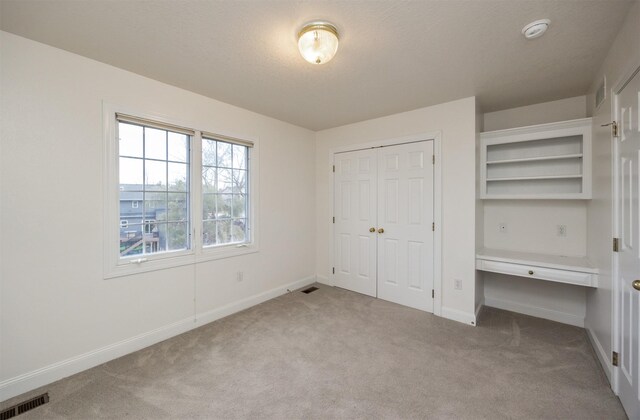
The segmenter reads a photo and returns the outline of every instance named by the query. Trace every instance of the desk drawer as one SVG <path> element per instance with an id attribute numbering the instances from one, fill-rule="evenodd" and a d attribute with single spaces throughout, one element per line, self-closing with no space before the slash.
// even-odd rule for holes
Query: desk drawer
<path id="1" fill-rule="evenodd" d="M 490 260 L 476 259 L 476 268 L 479 270 L 506 274 L 537 279 L 584 286 L 597 287 L 597 276 L 590 273 L 548 268 L 531 265 L 493 261 Z"/>

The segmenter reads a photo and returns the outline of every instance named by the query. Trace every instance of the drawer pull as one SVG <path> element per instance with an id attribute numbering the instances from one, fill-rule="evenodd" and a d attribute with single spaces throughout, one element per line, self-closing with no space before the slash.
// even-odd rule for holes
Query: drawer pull
<path id="1" fill-rule="evenodd" d="M 534 273 L 534 271 L 533 270 L 529 270 L 528 273 L 529 275 L 533 275 Z"/>

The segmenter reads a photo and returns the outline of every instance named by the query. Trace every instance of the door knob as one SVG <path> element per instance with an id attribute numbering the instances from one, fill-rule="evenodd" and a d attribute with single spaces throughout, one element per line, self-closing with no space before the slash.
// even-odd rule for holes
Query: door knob
<path id="1" fill-rule="evenodd" d="M 369 232 L 373 233 L 373 231 L 374 233 L 376 229 L 375 228 L 375 227 L 371 227 L 369 230 Z"/>
<path id="2" fill-rule="evenodd" d="M 384 229 L 383 228 L 379 228 L 378 231 L 378 233 L 382 234 L 383 232 L 384 234 Z"/>
<path id="3" fill-rule="evenodd" d="M 634 280 L 632 283 L 633 288 L 640 291 L 640 280 Z"/>

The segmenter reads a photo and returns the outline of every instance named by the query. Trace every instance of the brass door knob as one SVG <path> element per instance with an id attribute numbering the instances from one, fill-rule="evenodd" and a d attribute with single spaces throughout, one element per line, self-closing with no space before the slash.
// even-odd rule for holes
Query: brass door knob
<path id="1" fill-rule="evenodd" d="M 383 228 L 379 228 L 378 231 L 378 233 L 382 234 L 383 232 L 384 234 L 384 229 Z"/>
<path id="2" fill-rule="evenodd" d="M 374 233 L 376 229 L 375 228 L 375 227 L 371 227 L 369 230 L 369 232 L 373 233 L 373 231 Z"/>
<path id="3" fill-rule="evenodd" d="M 533 270 L 529 270 L 528 273 L 529 275 L 533 275 L 534 273 L 534 271 Z"/>
<path id="4" fill-rule="evenodd" d="M 640 280 L 634 280 L 632 283 L 632 287 L 637 290 L 640 291 Z"/>

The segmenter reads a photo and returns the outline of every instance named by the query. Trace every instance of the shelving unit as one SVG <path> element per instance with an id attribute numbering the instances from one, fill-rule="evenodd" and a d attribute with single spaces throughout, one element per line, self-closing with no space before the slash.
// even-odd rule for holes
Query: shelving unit
<path id="1" fill-rule="evenodd" d="M 591 118 L 481 133 L 481 199 L 591 199 Z"/>

